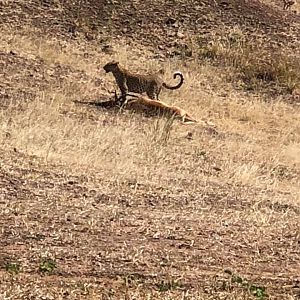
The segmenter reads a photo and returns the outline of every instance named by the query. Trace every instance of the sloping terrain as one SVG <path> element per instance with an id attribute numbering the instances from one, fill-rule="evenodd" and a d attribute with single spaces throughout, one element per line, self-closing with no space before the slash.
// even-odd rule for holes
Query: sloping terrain
<path id="1" fill-rule="evenodd" d="M 158 1 L 82 1 L 17 1 L 0 1 L 0 284 L 0 299 L 13 299 L 300 299 L 300 77 L 299 52 L 300 30 L 299 3 L 290 11 L 283 11 L 281 1 Z M 161 99 L 184 108 L 199 120 L 198 124 L 186 125 L 177 120 L 145 110 L 104 107 L 100 104 L 114 97 L 114 78 L 102 70 L 103 65 L 114 58 L 139 73 L 166 68 L 165 80 L 172 83 L 172 73 L 179 68 L 185 76 L 184 86 L 176 91 L 163 91 Z"/>

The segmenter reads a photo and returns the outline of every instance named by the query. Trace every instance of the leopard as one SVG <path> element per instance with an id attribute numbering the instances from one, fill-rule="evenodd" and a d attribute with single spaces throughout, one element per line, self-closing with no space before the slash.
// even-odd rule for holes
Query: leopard
<path id="1" fill-rule="evenodd" d="M 180 77 L 180 81 L 177 85 L 173 86 L 166 84 L 162 78 L 164 74 L 164 70 L 162 69 L 155 73 L 144 75 L 146 74 L 138 74 L 130 71 L 125 68 L 117 61 L 112 61 L 103 66 L 104 71 L 107 73 L 111 72 L 115 78 L 117 84 L 121 92 L 121 97 L 118 99 L 122 99 L 122 103 L 126 103 L 126 96 L 128 92 L 141 93 L 139 94 L 146 93 L 149 98 L 155 100 L 159 100 L 159 95 L 163 87 L 172 90 L 179 89 L 182 85 L 184 81 L 184 78 L 181 72 L 178 71 L 173 74 L 173 78 Z"/>

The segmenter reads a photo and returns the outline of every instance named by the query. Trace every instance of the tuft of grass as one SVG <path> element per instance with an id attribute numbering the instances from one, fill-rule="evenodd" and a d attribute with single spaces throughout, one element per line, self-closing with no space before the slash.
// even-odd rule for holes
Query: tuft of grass
<path id="1" fill-rule="evenodd" d="M 287 93 L 291 93 L 299 86 L 300 80 L 299 72 L 298 71 L 300 66 L 297 61 L 292 59 L 285 56 L 280 53 L 271 56 L 268 54 L 263 52 L 259 52 L 259 49 L 254 49 L 254 54 L 250 57 L 242 64 L 238 67 L 242 74 L 242 78 L 249 88 L 254 88 L 261 83 L 268 84 L 275 84 L 284 89 Z M 255 53 L 258 57 L 254 58 Z"/>
<path id="2" fill-rule="evenodd" d="M 19 263 L 11 262 L 6 264 L 5 268 L 8 273 L 12 275 L 16 275 L 20 273 L 21 269 L 21 265 Z"/>
<path id="3" fill-rule="evenodd" d="M 57 264 L 54 259 L 48 258 L 44 258 L 40 263 L 39 267 L 39 271 L 44 274 L 47 273 L 51 273 L 57 268 Z"/>
<path id="4" fill-rule="evenodd" d="M 156 285 L 157 289 L 158 287 L 159 292 L 165 292 L 175 290 L 181 288 L 182 286 L 179 282 L 173 279 L 168 279 L 170 280 L 162 280 L 158 283 Z"/>
<path id="5" fill-rule="evenodd" d="M 161 145 L 166 145 L 170 137 L 174 122 L 175 117 L 173 116 L 175 115 L 170 115 L 163 119 L 160 119 L 160 118 L 156 120 L 153 126 L 153 136 L 152 138 L 154 143 L 163 144 Z"/>
<path id="6" fill-rule="evenodd" d="M 240 285 L 251 294 L 257 298 L 255 299 L 262 300 L 263 300 L 267 298 L 269 296 L 266 294 L 266 290 L 265 287 L 258 286 L 248 281 L 229 270 L 225 270 L 225 273 L 229 275 L 230 275 L 231 284 L 232 283 L 236 283 Z"/>

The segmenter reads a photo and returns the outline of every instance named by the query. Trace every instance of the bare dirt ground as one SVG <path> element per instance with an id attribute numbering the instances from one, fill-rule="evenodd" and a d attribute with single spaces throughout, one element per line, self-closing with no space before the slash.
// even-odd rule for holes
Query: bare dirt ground
<path id="1" fill-rule="evenodd" d="M 37 1 L 0 1 L 0 260 L 0 299 L 300 299 L 300 79 L 299 75 L 300 7 L 298 3 L 290 12 L 283 11 L 281 1 L 147 1 L 68 1 L 51 0 Z M 185 84 L 177 91 L 163 91 L 161 99 L 184 108 L 201 122 L 194 125 L 184 125 L 179 121 L 138 110 L 101 107 L 100 102 L 111 99 L 114 86 L 112 75 L 103 74 L 102 65 L 115 58 L 140 73 L 165 67 L 167 80 L 172 80 L 172 73 L 179 68 L 185 76 Z M 260 64 L 258 69 L 251 68 L 256 59 Z"/>

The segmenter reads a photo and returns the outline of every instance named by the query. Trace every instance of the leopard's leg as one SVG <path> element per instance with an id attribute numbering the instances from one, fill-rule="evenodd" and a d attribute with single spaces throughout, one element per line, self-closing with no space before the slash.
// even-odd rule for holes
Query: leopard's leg
<path id="1" fill-rule="evenodd" d="M 152 88 L 148 88 L 150 89 L 146 92 L 148 97 L 153 100 L 156 100 L 158 96 L 157 92 L 154 86 L 150 87 Z"/>
<path id="2" fill-rule="evenodd" d="M 114 92 L 114 96 L 115 102 L 118 102 L 120 98 L 118 95 L 116 89 Z"/>
<path id="3" fill-rule="evenodd" d="M 126 79 L 124 79 L 120 84 L 121 95 L 118 100 L 119 100 L 119 101 L 121 105 L 121 107 L 125 106 L 127 103 L 126 95 L 128 94 L 128 88 L 126 83 Z"/>
<path id="4" fill-rule="evenodd" d="M 156 94 L 156 100 L 159 100 L 159 95 L 161 91 L 162 87 L 158 88 L 156 90 L 155 96 Z"/>

